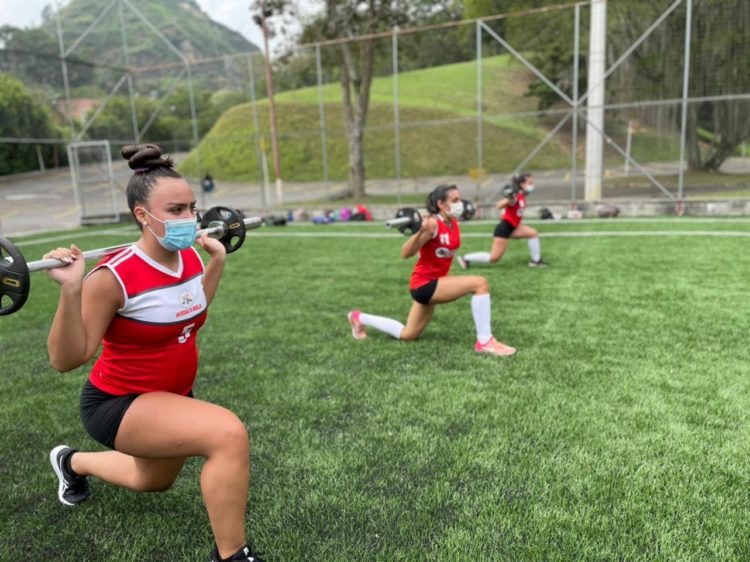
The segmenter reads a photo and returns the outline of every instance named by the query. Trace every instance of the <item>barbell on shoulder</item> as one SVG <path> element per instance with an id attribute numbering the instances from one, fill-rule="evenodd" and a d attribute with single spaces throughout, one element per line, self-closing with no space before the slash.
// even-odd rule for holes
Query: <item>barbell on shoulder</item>
<path id="1" fill-rule="evenodd" d="M 385 226 L 391 228 L 398 228 L 401 233 L 407 235 L 412 235 L 419 231 L 423 221 L 421 213 L 417 209 L 405 207 L 398 210 L 394 219 L 385 221 Z M 463 198 L 464 211 L 461 217 L 462 220 L 470 220 L 476 215 L 476 206 L 470 201 Z"/>
<path id="2" fill-rule="evenodd" d="M 394 219 L 392 219 L 385 221 L 385 226 L 391 228 L 397 228 L 403 235 L 413 235 L 421 229 L 422 221 L 422 215 L 417 209 L 405 207 L 398 210 Z"/>
<path id="3" fill-rule="evenodd" d="M 17 247 L 5 238 L 0 238 L 0 315 L 8 315 L 21 309 L 28 298 L 30 290 L 30 282 L 29 273 L 53 269 L 69 265 L 69 263 L 58 259 L 45 259 L 27 262 Z M 236 251 L 244 242 L 246 230 L 259 228 L 264 224 L 261 217 L 244 218 L 240 211 L 224 207 L 215 207 L 203 214 L 200 219 L 201 229 L 196 231 L 196 239 L 204 235 L 219 240 L 225 247 L 228 253 Z M 86 260 L 95 260 L 100 259 L 133 245 L 134 242 L 81 252 L 81 256 Z"/>

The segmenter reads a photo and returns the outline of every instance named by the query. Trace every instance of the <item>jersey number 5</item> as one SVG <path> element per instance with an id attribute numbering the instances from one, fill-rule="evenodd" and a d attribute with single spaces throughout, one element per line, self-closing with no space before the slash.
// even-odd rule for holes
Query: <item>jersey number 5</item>
<path id="1" fill-rule="evenodd" d="M 191 335 L 192 330 L 196 324 L 192 323 L 184 327 L 182 333 L 178 338 L 178 343 L 183 344 L 187 342 Z"/>

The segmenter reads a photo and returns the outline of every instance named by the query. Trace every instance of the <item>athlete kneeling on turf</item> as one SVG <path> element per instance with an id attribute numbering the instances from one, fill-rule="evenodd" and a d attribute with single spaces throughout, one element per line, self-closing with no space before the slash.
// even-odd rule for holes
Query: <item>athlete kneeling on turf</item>
<path id="1" fill-rule="evenodd" d="M 451 302 L 469 294 L 473 295 L 471 305 L 477 336 L 475 351 L 497 355 L 512 355 L 517 349 L 499 342 L 493 337 L 491 329 L 491 307 L 488 281 L 480 276 L 448 276 L 454 255 L 460 244 L 460 231 L 458 219 L 464 211 L 458 188 L 454 185 L 440 185 L 431 192 L 426 201 L 426 206 L 430 215 L 422 221 L 421 228 L 406 241 L 401 250 L 401 256 L 405 259 L 420 254 L 411 276 L 410 289 L 413 303 L 405 326 L 394 319 L 369 314 L 356 310 L 349 312 L 348 317 L 354 338 L 363 339 L 367 336 L 365 327 L 372 327 L 397 339 L 412 340 L 418 338 L 432 318 L 436 305 Z"/>
<path id="2" fill-rule="evenodd" d="M 502 220 L 495 228 L 491 252 L 476 252 L 457 257 L 462 270 L 468 268 L 471 263 L 496 263 L 502 258 L 508 246 L 510 238 L 517 239 L 528 239 L 528 246 L 531 258 L 529 262 L 529 267 L 545 267 L 550 265 L 541 259 L 541 253 L 538 233 L 534 228 L 521 224 L 526 206 L 526 196 L 534 190 L 534 180 L 532 174 L 522 174 L 513 178 L 510 185 L 503 190 L 503 195 L 496 205 L 497 210 L 503 210 Z"/>
<path id="3" fill-rule="evenodd" d="M 44 256 L 69 262 L 68 266 L 49 270 L 47 274 L 61 285 L 59 302 L 48 339 L 48 351 L 53 368 L 63 373 L 87 363 L 103 343 L 103 349 L 82 389 L 80 405 L 82 423 L 92 437 L 112 451 L 80 452 L 63 444 L 54 448 L 49 457 L 59 481 L 58 498 L 68 507 L 82 502 L 90 496 L 88 476 L 137 491 L 163 491 L 171 487 L 189 456 L 205 457 L 199 481 L 216 543 L 210 561 L 261 561 L 245 541 L 245 522 L 250 470 L 249 440 L 244 424 L 234 413 L 220 406 L 192 397 L 198 358 L 196 338 L 217 289 L 227 256 L 222 242 L 203 236 L 196 241 L 195 197 L 188 183 L 174 171 L 171 158 L 162 159 L 160 148 L 154 145 L 125 146 L 121 152 L 134 172 L 127 186 L 128 205 L 142 233 L 137 243 L 105 258 L 84 279 L 84 260 L 76 247 L 56 249 Z M 211 256 L 206 267 L 192 243 L 196 242 Z"/>

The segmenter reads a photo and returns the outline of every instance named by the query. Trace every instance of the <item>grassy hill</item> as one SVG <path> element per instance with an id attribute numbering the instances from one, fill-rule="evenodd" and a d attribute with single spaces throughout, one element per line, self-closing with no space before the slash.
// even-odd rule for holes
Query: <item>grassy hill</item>
<path id="1" fill-rule="evenodd" d="M 402 178 L 466 173 L 477 167 L 476 62 L 471 61 L 399 74 L 400 149 Z M 537 99 L 525 95 L 528 85 L 534 78 L 525 67 L 509 55 L 483 59 L 483 166 L 489 173 L 510 172 L 540 143 L 562 116 L 556 114 L 545 117 L 522 115 L 537 110 Z M 318 90 L 311 87 L 277 94 L 277 119 L 283 178 L 294 181 L 314 181 L 323 179 Z M 228 180 L 258 181 L 262 176 L 253 141 L 256 132 L 253 128 L 252 104 L 236 105 L 223 114 L 199 145 L 202 170 L 209 170 L 215 177 Z M 380 77 L 373 81 L 365 144 L 366 174 L 369 179 L 395 177 L 395 143 L 393 123 L 393 77 Z M 340 84 L 332 83 L 322 87 L 330 180 L 347 180 L 347 147 L 342 110 Z M 633 144 L 633 157 L 644 162 L 673 160 L 679 155 L 677 137 L 644 130 Z M 529 165 L 535 169 L 565 168 L 570 165 L 570 127 L 569 123 L 536 156 Z M 259 134 L 264 138 L 271 176 L 273 171 L 266 99 L 257 103 Z M 194 152 L 181 165 L 182 172 L 192 177 L 201 172 Z M 621 123 L 611 122 L 607 131 L 623 147 L 625 130 Z M 611 164 L 621 163 L 623 157 L 607 146 L 604 159 Z M 579 137 L 579 151 L 586 143 L 582 133 Z"/>
<path id="2" fill-rule="evenodd" d="M 399 76 L 401 177 L 465 173 L 476 166 L 476 95 L 475 91 L 476 63 L 467 62 L 405 73 Z M 507 55 L 484 60 L 484 167 L 492 171 L 510 171 L 547 135 L 544 125 L 536 118 L 508 117 L 508 113 L 535 110 L 536 99 L 523 96 L 529 77 L 527 71 Z M 277 121 L 284 179 L 299 181 L 319 180 L 323 178 L 317 88 L 313 87 L 277 94 Z M 204 138 L 199 147 L 202 166 L 218 178 L 230 180 L 257 180 L 261 173 L 252 143 L 254 134 L 251 104 L 242 104 L 228 110 Z M 373 80 L 370 111 L 365 142 L 367 175 L 371 178 L 395 176 L 393 114 L 393 78 L 384 77 Z M 341 89 L 338 83 L 324 85 L 323 93 L 330 179 L 342 180 L 347 178 L 347 148 L 341 105 Z M 568 155 L 563 147 L 552 142 L 539 153 L 536 163 L 543 167 L 566 166 Z M 267 102 L 258 102 L 259 133 L 265 137 L 271 171 Z M 191 175 L 199 174 L 197 156 L 193 153 L 182 163 L 181 172 Z"/>

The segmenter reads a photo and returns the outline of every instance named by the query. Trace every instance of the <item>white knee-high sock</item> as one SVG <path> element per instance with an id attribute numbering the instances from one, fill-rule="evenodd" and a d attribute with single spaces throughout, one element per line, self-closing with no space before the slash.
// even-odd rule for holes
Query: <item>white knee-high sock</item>
<path id="1" fill-rule="evenodd" d="M 471 300 L 471 306 L 477 334 L 477 338 L 480 343 L 484 344 L 492 338 L 491 325 L 491 303 L 489 293 L 482 295 L 474 295 Z"/>
<path id="2" fill-rule="evenodd" d="M 367 326 L 372 327 L 389 335 L 399 340 L 401 332 L 404 328 L 404 325 L 397 321 L 390 318 L 362 313 L 359 314 L 360 321 Z"/>
<path id="3" fill-rule="evenodd" d="M 534 237 L 529 239 L 528 240 L 528 245 L 530 254 L 532 260 L 536 262 L 541 259 L 540 242 L 538 237 Z"/>
<path id="4" fill-rule="evenodd" d="M 468 262 L 490 263 L 490 254 L 486 252 L 473 252 L 475 253 L 470 253 L 463 256 L 464 260 Z"/>

